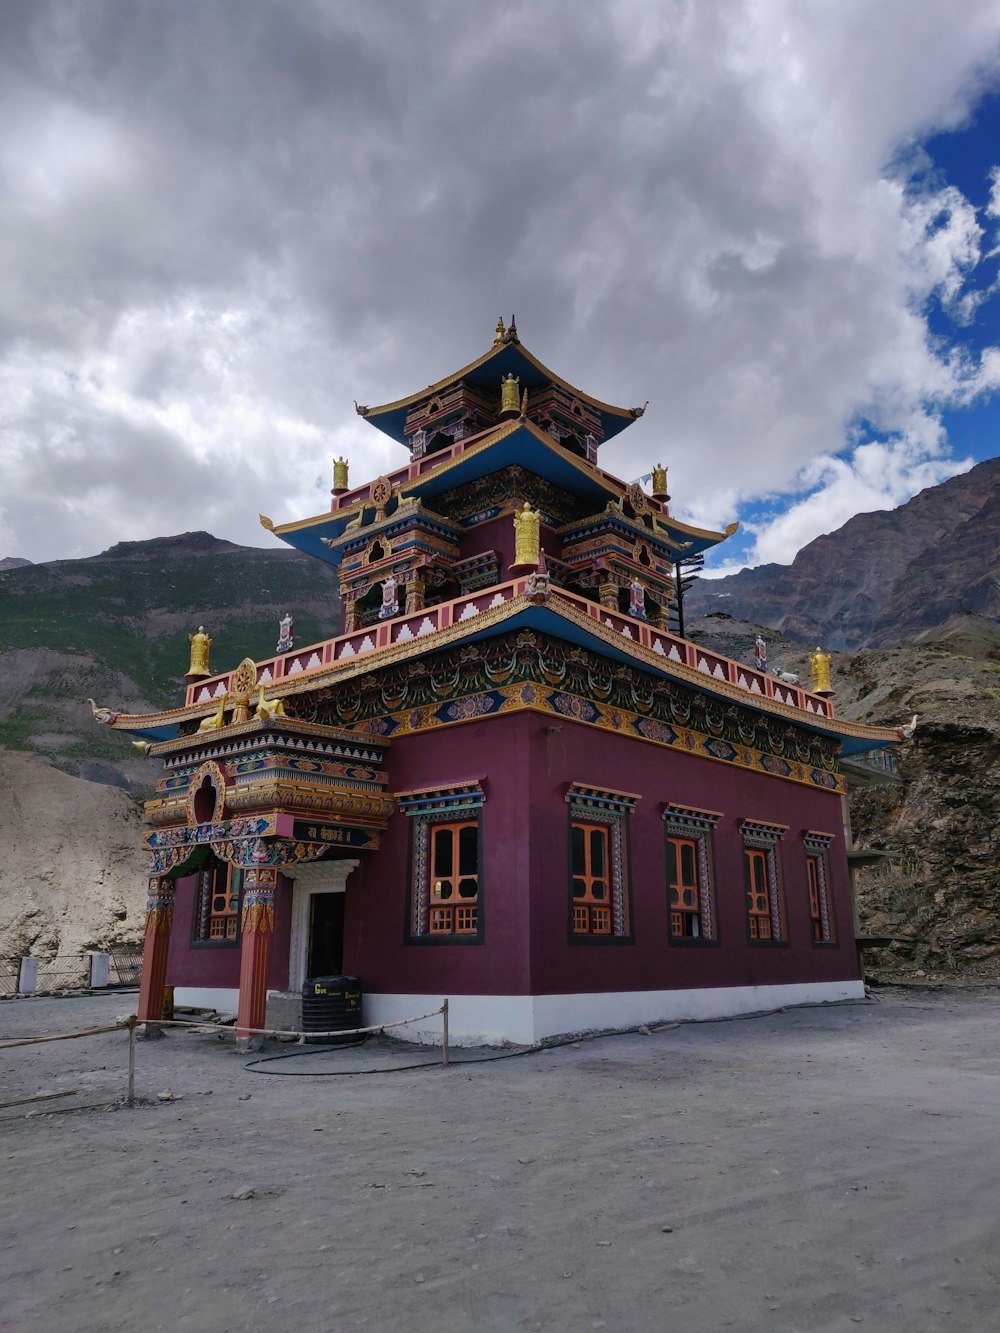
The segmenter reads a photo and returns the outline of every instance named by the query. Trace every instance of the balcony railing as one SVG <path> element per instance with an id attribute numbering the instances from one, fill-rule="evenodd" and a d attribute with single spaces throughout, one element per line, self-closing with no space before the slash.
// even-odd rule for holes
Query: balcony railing
<path id="1" fill-rule="evenodd" d="M 530 580 L 523 577 L 286 653 L 257 663 L 257 684 L 269 685 L 294 678 L 298 679 L 350 662 L 366 654 L 421 639 L 431 640 L 439 631 L 471 620 L 486 611 L 496 609 L 524 593 Z M 662 630 L 560 588 L 556 594 L 597 623 L 657 655 L 762 698 L 768 698 L 811 714 L 831 718 L 834 714 L 832 700 L 814 694 Z M 187 705 L 213 702 L 229 691 L 232 671 L 190 684 L 185 695 Z"/>

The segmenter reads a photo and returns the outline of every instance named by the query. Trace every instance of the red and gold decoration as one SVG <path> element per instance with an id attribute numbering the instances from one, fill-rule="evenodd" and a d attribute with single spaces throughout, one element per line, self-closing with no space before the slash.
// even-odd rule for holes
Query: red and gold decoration
<path id="1" fill-rule="evenodd" d="M 140 1014 L 159 1017 L 166 982 L 238 1001 L 237 1032 L 246 1040 L 265 1024 L 268 989 L 299 989 L 311 966 L 355 973 L 403 999 L 424 994 L 501 998 L 631 992 L 639 982 L 661 998 L 675 988 L 704 991 L 857 980 L 844 846 L 803 842 L 802 829 L 839 828 L 843 755 L 893 743 L 896 733 L 834 717 L 828 653 L 812 654 L 813 690 L 774 675 L 750 642 L 730 659 L 683 636 L 681 591 L 704 555 L 737 529 L 703 530 L 670 515 L 666 465 L 654 464 L 645 483 L 619 479 L 598 465 L 599 450 L 645 412 L 603 402 L 556 375 L 521 343 L 513 320 L 500 319 L 485 353 L 435 384 L 357 413 L 396 444 L 402 456 L 382 475 L 351 489 L 346 457 L 334 458 L 330 506 L 321 514 L 263 527 L 296 549 L 336 567 L 340 608 L 320 642 L 298 644 L 289 606 L 272 657 L 234 659 L 212 675 L 206 630 L 191 632 L 187 688 L 179 707 L 137 717 L 91 703 L 96 721 L 129 733 L 164 769 L 145 811 L 150 888 Z M 174 901 L 185 918 L 172 936 Z"/>

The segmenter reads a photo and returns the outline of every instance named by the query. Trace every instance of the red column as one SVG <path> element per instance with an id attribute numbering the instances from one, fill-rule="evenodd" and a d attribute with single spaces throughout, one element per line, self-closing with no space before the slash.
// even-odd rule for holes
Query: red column
<path id="1" fill-rule="evenodd" d="M 148 882 L 147 907 L 142 968 L 138 1009 L 139 1022 L 163 1018 L 164 991 L 174 905 L 175 881 L 166 877 L 151 877 Z"/>
<path id="2" fill-rule="evenodd" d="M 237 1038 L 248 1038 L 249 1030 L 264 1027 L 269 946 L 274 924 L 274 904 L 278 871 L 269 867 L 259 867 L 245 871 L 241 928 L 241 956 Z"/>

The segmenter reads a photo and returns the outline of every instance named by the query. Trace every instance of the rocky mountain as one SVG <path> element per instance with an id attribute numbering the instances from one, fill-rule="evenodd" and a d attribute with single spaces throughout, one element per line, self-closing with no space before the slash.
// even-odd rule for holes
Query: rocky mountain
<path id="1" fill-rule="evenodd" d="M 875 975 L 942 975 L 1000 980 L 1000 625 L 972 617 L 959 617 L 901 647 L 863 650 L 844 663 L 844 713 L 879 721 L 918 716 L 914 739 L 901 748 L 898 784 L 865 788 L 852 794 L 851 806 L 855 843 L 890 853 L 857 868 L 859 910 L 868 933 L 895 937 L 892 947 L 873 956 Z"/>
<path id="2" fill-rule="evenodd" d="M 20 557 L 7 557 L 0 560 L 0 572 L 10 569 L 22 567 L 33 563 Z"/>
<path id="3" fill-rule="evenodd" d="M 260 658 L 274 653 L 279 618 L 289 611 L 294 617 L 298 642 L 307 643 L 336 634 L 340 618 L 335 571 L 293 550 L 243 548 L 198 532 L 141 542 L 121 543 L 92 558 L 20 566 L 0 572 L 0 748 L 35 753 L 65 772 L 101 782 L 142 789 L 151 781 L 148 765 L 134 756 L 122 736 L 94 726 L 87 698 L 119 709 L 141 711 L 178 704 L 183 698 L 183 675 L 189 660 L 188 634 L 203 624 L 213 638 L 212 662 L 221 668 L 247 655 Z"/>
<path id="4" fill-rule="evenodd" d="M 868 972 L 875 979 L 955 978 L 1000 981 L 1000 624 L 979 617 L 958 615 L 902 646 L 832 654 L 831 674 L 837 712 L 846 718 L 895 727 L 918 715 L 913 738 L 898 748 L 898 776 L 892 781 L 856 787 L 849 795 L 854 844 L 870 854 L 855 870 L 861 933 L 892 938 L 893 944 L 869 955 Z M 690 635 L 739 660 L 751 662 L 757 626 L 716 613 L 692 626 Z M 768 660 L 808 681 L 808 648 L 770 631 Z"/>
<path id="5" fill-rule="evenodd" d="M 790 566 L 768 564 L 717 580 L 700 580 L 690 591 L 685 608 L 689 618 L 722 610 L 737 619 L 750 619 L 793 640 L 843 650 L 902 643 L 960 614 L 1000 619 L 1000 457 L 983 462 L 962 475 L 923 491 L 898 509 L 857 515 L 833 533 L 822 535 L 801 550 Z"/>

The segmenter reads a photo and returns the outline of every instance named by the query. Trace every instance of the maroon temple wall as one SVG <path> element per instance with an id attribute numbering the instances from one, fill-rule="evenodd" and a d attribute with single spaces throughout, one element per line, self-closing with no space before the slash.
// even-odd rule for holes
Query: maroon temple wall
<path id="1" fill-rule="evenodd" d="M 397 791 L 441 786 L 484 776 L 487 794 L 482 813 L 482 943 L 408 941 L 405 894 L 409 870 L 409 818 L 393 814 L 378 853 L 364 860 L 349 882 L 344 969 L 360 976 L 368 993 L 537 994 L 760 985 L 856 979 L 858 975 L 840 800 L 837 795 L 570 722 L 524 712 L 394 740 L 390 759 L 391 785 Z M 632 941 L 574 939 L 569 933 L 568 810 L 564 794 L 572 781 L 642 796 L 629 822 Z M 719 942 L 691 946 L 670 943 L 663 805 L 669 801 L 723 813 L 714 836 Z M 781 850 L 789 940 L 785 945 L 748 942 L 741 823 L 746 818 L 789 825 Z M 812 945 L 802 834 L 806 828 L 835 835 L 828 856 L 838 947 Z"/>
<path id="2" fill-rule="evenodd" d="M 532 882 L 542 889 L 532 899 L 532 981 L 534 994 L 765 985 L 855 979 L 859 976 L 840 796 L 835 794 L 630 738 L 600 732 L 569 722 L 553 726 L 533 717 L 527 721 L 532 818 L 530 859 Z M 568 814 L 564 792 L 571 781 L 642 796 L 628 822 L 632 921 L 632 944 L 568 936 Z M 718 942 L 670 942 L 663 804 L 670 802 L 722 814 L 712 837 Z M 743 819 L 788 825 L 779 853 L 783 881 L 788 944 L 748 940 L 743 842 L 740 828 Z M 835 835 L 827 857 L 838 945 L 813 945 L 802 833 L 807 829 Z"/>
<path id="3" fill-rule="evenodd" d="M 345 920 L 345 971 L 359 976 L 366 991 L 390 993 L 434 993 L 444 988 L 459 994 L 529 994 L 528 828 L 530 817 L 523 730 L 514 718 L 495 718 L 408 737 L 394 743 L 387 760 L 392 791 L 398 792 L 448 786 L 464 781 L 483 779 L 487 794 L 482 813 L 483 880 L 497 886 L 492 896 L 485 898 L 484 939 L 474 944 L 440 939 L 410 942 L 407 918 L 411 818 L 399 810 L 391 817 L 377 853 L 365 857 L 348 881 Z"/>

